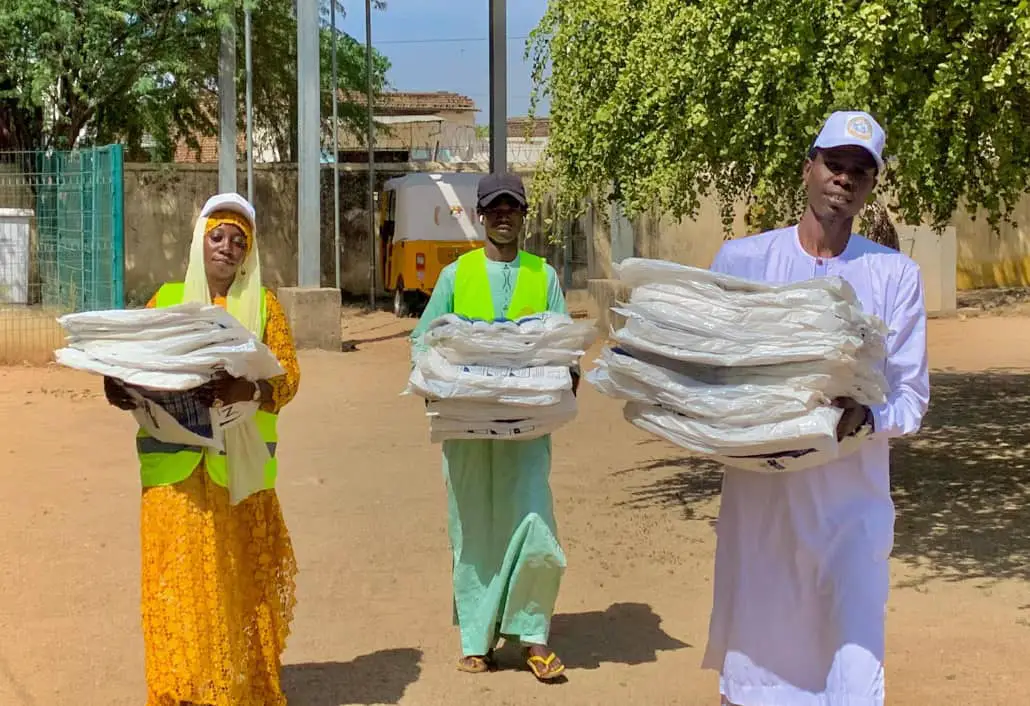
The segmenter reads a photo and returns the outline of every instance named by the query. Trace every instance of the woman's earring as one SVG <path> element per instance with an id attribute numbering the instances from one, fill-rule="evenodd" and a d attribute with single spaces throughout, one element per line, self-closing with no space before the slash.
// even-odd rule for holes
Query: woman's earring
<path id="1" fill-rule="evenodd" d="M 247 269 L 243 266 L 240 267 L 241 276 L 245 277 L 247 273 L 246 270 Z"/>

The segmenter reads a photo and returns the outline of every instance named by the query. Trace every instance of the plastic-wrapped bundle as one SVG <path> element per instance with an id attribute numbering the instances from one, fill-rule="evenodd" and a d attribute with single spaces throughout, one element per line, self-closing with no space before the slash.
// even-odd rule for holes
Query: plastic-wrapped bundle
<path id="1" fill-rule="evenodd" d="M 619 349 L 605 349 L 597 362 L 599 366 L 587 374 L 587 380 L 605 395 L 643 404 L 658 404 L 693 419 L 739 425 L 766 423 L 802 415 L 827 402 L 827 397 L 817 390 L 788 380 L 772 384 L 757 384 L 746 382 L 732 384 L 708 383 L 634 357 Z"/>
<path id="2" fill-rule="evenodd" d="M 132 413 L 140 427 L 157 441 L 224 452 L 230 449 L 228 467 L 230 493 L 234 504 L 261 486 L 262 470 L 270 454 L 252 420 L 259 407 L 256 402 L 242 402 L 211 408 L 197 390 L 221 373 L 254 381 L 276 377 L 285 373 L 274 354 L 256 336 L 220 307 L 196 304 L 183 304 L 159 309 L 99 311 L 68 315 L 57 319 L 67 334 L 67 345 L 55 353 L 61 365 L 121 380 L 138 406 Z"/>
<path id="3" fill-rule="evenodd" d="M 557 366 L 542 366 L 518 368 L 489 365 L 457 365 L 450 363 L 435 349 L 430 349 L 418 357 L 409 379 L 409 391 L 428 400 L 453 400 L 486 401 L 504 405 L 523 407 L 537 407 L 558 404 L 562 390 L 571 390 L 572 378 L 568 368 Z"/>
<path id="4" fill-rule="evenodd" d="M 695 420 L 658 406 L 629 402 L 624 409 L 624 416 L 636 425 L 662 435 L 678 444 L 707 455 L 763 455 L 787 452 L 802 448 L 811 448 L 821 452 L 833 451 L 836 445 L 835 430 L 841 414 L 840 410 L 827 406 L 818 407 L 801 415 L 773 422 L 743 425 L 723 425 L 707 421 Z"/>
<path id="5" fill-rule="evenodd" d="M 800 362 L 832 361 L 850 364 L 859 363 L 859 350 L 862 345 L 862 339 L 844 335 L 828 336 L 822 339 L 798 337 L 795 341 L 771 339 L 751 344 L 736 342 L 729 338 L 719 338 L 691 333 L 669 328 L 636 314 L 632 314 L 623 327 L 613 337 L 622 345 L 640 349 L 685 362 L 711 366 L 761 366 Z M 615 313 L 624 313 L 620 309 L 614 308 Z"/>
<path id="6" fill-rule="evenodd" d="M 596 338 L 596 329 L 592 322 L 577 322 L 567 315 L 552 313 L 545 313 L 512 321 L 474 321 L 455 314 L 447 314 L 432 322 L 425 334 L 424 342 L 453 364 L 482 364 L 487 360 L 491 366 L 514 367 L 528 367 L 557 365 L 574 366 Z"/>
<path id="7" fill-rule="evenodd" d="M 596 336 L 593 324 L 574 321 L 566 315 L 544 314 L 513 321 L 473 321 L 450 313 L 431 323 L 423 339 L 428 349 L 416 356 L 405 393 L 426 398 L 432 442 L 456 439 L 484 439 L 505 440 L 532 439 L 552 432 L 575 417 L 577 410 L 570 371 Z"/>
<path id="8" fill-rule="evenodd" d="M 272 352 L 250 332 L 220 307 L 195 304 L 185 304 L 161 309 L 120 310 L 89 312 L 63 316 L 57 320 L 67 333 L 67 346 L 56 351 L 57 362 L 65 366 L 118 379 L 130 385 L 158 390 L 190 390 L 208 382 L 218 372 L 252 380 L 266 379 L 282 375 L 284 371 Z"/>
<path id="9" fill-rule="evenodd" d="M 741 295 L 747 297 L 750 305 L 767 302 L 775 306 L 793 307 L 802 302 L 828 302 L 843 301 L 854 306 L 861 306 L 858 297 L 849 283 L 838 277 L 824 277 L 783 285 L 772 285 L 661 260 L 638 258 L 628 258 L 616 266 L 618 278 L 631 288 L 659 284 L 667 284 L 683 287 L 703 293 L 704 297 L 711 300 L 724 300 Z"/>
<path id="10" fill-rule="evenodd" d="M 690 420 L 672 411 L 651 405 L 626 403 L 624 417 L 635 426 L 725 465 L 752 471 L 767 472 L 798 471 L 824 464 L 855 452 L 868 435 L 868 430 L 864 429 L 838 442 L 836 438 L 836 427 L 842 411 L 829 407 L 820 407 L 800 417 L 746 428 L 718 426 Z"/>
<path id="11" fill-rule="evenodd" d="M 867 406 L 884 402 L 888 388 L 883 369 L 888 331 L 881 321 L 864 313 L 852 287 L 841 278 L 820 278 L 779 287 L 661 261 L 629 259 L 618 267 L 619 278 L 634 288 L 628 302 L 612 309 L 627 318 L 624 326 L 611 334 L 618 348 L 606 349 L 587 379 L 604 394 L 626 401 L 625 416 L 631 423 L 687 449 L 736 467 L 768 471 L 797 470 L 826 462 L 857 449 L 865 432 L 838 442 L 835 429 L 842 412 L 830 405 L 836 397 L 850 397 Z"/>
<path id="12" fill-rule="evenodd" d="M 545 407 L 521 408 L 490 402 L 472 402 L 461 400 L 449 400 L 429 402 L 427 406 L 427 414 L 430 418 L 431 439 L 434 443 L 450 439 L 468 439 L 527 440 L 550 434 L 574 418 L 577 412 L 576 398 L 569 390 L 561 394 L 557 403 Z"/>

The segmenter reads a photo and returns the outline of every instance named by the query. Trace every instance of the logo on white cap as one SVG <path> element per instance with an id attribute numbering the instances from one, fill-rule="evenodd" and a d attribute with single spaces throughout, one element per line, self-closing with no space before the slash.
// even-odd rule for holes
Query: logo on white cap
<path id="1" fill-rule="evenodd" d="M 846 131 L 849 136 L 865 141 L 871 140 L 873 136 L 873 128 L 871 123 L 864 115 L 857 115 L 850 117 L 846 124 Z"/>

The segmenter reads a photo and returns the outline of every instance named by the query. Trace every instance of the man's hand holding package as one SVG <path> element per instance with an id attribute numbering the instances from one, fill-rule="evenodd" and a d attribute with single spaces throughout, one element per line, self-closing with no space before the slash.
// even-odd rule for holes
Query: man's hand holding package
<path id="1" fill-rule="evenodd" d="M 860 404 L 851 398 L 838 398 L 833 401 L 834 406 L 842 409 L 843 413 L 837 427 L 837 436 L 838 442 L 854 434 L 866 423 L 871 423 L 871 413 L 868 407 Z"/>

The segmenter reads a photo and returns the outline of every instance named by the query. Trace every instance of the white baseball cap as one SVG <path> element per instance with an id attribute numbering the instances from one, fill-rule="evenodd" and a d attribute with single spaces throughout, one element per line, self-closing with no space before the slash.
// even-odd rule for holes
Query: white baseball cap
<path id="1" fill-rule="evenodd" d="M 213 195 L 205 204 L 200 213 L 200 218 L 207 218 L 216 211 L 230 211 L 236 213 L 244 218 L 250 223 L 252 228 L 256 230 L 256 214 L 254 208 L 247 199 L 236 193 L 231 192 Z"/>
<path id="2" fill-rule="evenodd" d="M 880 171 L 884 170 L 883 152 L 886 140 L 885 132 L 872 116 L 863 111 L 839 111 L 831 114 L 824 125 L 813 146 L 818 149 L 831 149 L 846 146 L 856 146 L 864 149 L 872 155 Z"/>

